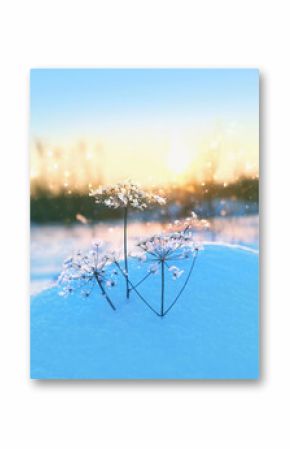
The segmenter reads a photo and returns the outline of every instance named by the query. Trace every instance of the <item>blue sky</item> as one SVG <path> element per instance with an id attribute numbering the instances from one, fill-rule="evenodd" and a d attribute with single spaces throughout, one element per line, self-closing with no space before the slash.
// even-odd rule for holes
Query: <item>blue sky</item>
<path id="1" fill-rule="evenodd" d="M 206 153 L 212 149 L 219 153 L 219 170 L 217 175 L 219 179 L 232 179 L 242 173 L 252 176 L 258 172 L 259 121 L 259 72 L 255 69 L 32 69 L 31 74 L 31 125 L 32 171 L 36 179 L 44 176 L 41 167 L 45 166 L 49 182 L 55 177 L 54 183 L 63 183 L 66 172 L 83 184 L 87 184 L 89 172 L 96 173 L 100 166 L 106 182 L 115 182 L 121 178 L 137 179 L 142 183 L 165 183 L 194 177 L 201 180 L 206 169 Z M 46 152 L 44 161 L 40 160 L 36 142 L 41 141 Z M 55 150 L 61 153 L 61 158 L 54 158 Z M 101 160 L 97 148 L 101 148 L 103 156 Z"/>
<path id="2" fill-rule="evenodd" d="M 259 71 L 254 69 L 116 69 L 32 69 L 31 74 L 31 137 L 59 139 L 86 137 L 86 135 L 107 133 L 120 129 L 131 131 L 141 128 L 154 128 L 182 124 L 186 125 L 210 123 L 215 120 L 232 121 L 245 121 L 258 127 L 259 84 Z"/>

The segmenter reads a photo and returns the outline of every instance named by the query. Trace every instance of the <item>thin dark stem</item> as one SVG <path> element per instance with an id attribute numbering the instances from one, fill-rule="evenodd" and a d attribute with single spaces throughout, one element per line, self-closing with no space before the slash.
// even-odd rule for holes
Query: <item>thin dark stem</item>
<path id="1" fill-rule="evenodd" d="M 163 318 L 164 314 L 164 298 L 165 284 L 164 267 L 164 259 L 162 259 L 161 262 L 161 315 Z"/>
<path id="2" fill-rule="evenodd" d="M 135 284 L 134 288 L 136 288 L 144 282 L 149 276 L 153 274 L 152 272 L 148 272 L 137 284 Z M 131 286 L 131 288 L 130 291 L 132 288 Z"/>
<path id="3" fill-rule="evenodd" d="M 115 312 L 116 308 L 110 299 L 105 290 L 102 283 L 98 277 L 97 275 L 96 278 L 96 279 L 99 287 L 101 291 L 103 296 L 104 296 L 111 308 L 112 308 Z"/>
<path id="4" fill-rule="evenodd" d="M 148 308 L 158 316 L 161 316 L 146 300 L 138 291 L 134 286 L 130 280 L 128 278 L 128 282 L 131 287 L 132 290 L 134 290 L 138 297 L 146 304 Z M 124 277 L 127 278 L 123 271 L 118 263 L 118 262 L 115 261 L 115 264 Z"/>
<path id="5" fill-rule="evenodd" d="M 129 289 L 129 285 L 128 274 L 129 276 L 128 269 L 128 264 L 127 245 L 127 232 L 128 212 L 128 207 L 125 207 L 124 210 L 124 259 L 126 275 L 126 296 L 128 300 L 129 298 L 130 291 Z"/>
<path id="6" fill-rule="evenodd" d="M 187 285 L 189 281 L 191 275 L 197 258 L 198 252 L 198 250 L 195 250 L 195 254 L 193 258 L 193 259 L 188 275 L 184 284 L 180 291 L 172 303 L 167 309 L 164 313 L 164 317 L 167 314 L 176 303 L 179 298 Z"/>

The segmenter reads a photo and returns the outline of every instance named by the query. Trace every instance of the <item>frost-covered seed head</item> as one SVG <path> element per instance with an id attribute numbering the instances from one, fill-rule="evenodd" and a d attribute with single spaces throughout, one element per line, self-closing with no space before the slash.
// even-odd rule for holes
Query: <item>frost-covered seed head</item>
<path id="1" fill-rule="evenodd" d="M 138 243 L 139 250 L 141 251 L 134 256 L 140 261 L 144 262 L 148 261 L 152 265 L 149 265 L 148 272 L 153 273 L 157 273 L 160 267 L 160 263 L 165 263 L 166 267 L 172 275 L 173 279 L 177 279 L 185 272 L 174 265 L 170 266 L 171 261 L 176 262 L 183 259 L 187 259 L 194 256 L 199 249 L 195 241 L 191 232 L 185 231 L 187 232 L 171 232 L 173 233 L 155 235 L 149 238 L 145 239 Z"/>
<path id="2" fill-rule="evenodd" d="M 131 207 L 136 209 L 143 210 L 149 206 L 155 204 L 160 205 L 164 205 L 166 202 L 165 198 L 159 195 L 143 190 L 139 185 L 129 180 L 122 183 L 118 183 L 114 185 L 102 186 L 95 190 L 90 192 L 90 196 L 94 197 L 96 204 L 103 204 L 110 208 Z"/>
<path id="3" fill-rule="evenodd" d="M 192 211 L 190 216 L 185 218 L 185 219 L 176 220 L 171 224 L 167 225 L 170 230 L 175 230 L 178 232 L 186 232 L 191 231 L 191 232 L 199 230 L 199 231 L 204 230 L 206 230 L 210 228 L 210 224 L 207 220 L 203 219 L 199 219 L 197 215 L 194 211 Z"/>
<path id="4" fill-rule="evenodd" d="M 112 263 L 115 259 L 114 254 L 100 254 L 92 248 L 87 254 L 82 254 L 81 252 L 77 252 L 72 256 L 64 260 L 63 269 L 58 279 L 58 283 L 61 287 L 60 295 L 66 297 L 74 291 L 80 288 L 82 289 L 81 293 L 83 297 L 88 297 L 95 283 L 100 283 L 112 287 L 116 285 L 115 276 L 116 278 L 116 271 L 113 267 Z M 93 247 L 100 247 L 102 243 L 101 241 L 93 242 Z"/>

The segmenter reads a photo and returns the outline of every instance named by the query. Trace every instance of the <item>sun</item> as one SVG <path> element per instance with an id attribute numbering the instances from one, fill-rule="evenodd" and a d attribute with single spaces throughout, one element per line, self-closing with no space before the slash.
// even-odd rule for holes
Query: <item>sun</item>
<path id="1" fill-rule="evenodd" d="M 168 153 L 167 161 L 167 165 L 169 169 L 172 173 L 176 175 L 180 175 L 184 173 L 188 168 L 188 167 L 190 160 L 189 154 L 187 149 L 182 143 L 180 140 L 174 139 L 172 143 L 171 147 Z"/>

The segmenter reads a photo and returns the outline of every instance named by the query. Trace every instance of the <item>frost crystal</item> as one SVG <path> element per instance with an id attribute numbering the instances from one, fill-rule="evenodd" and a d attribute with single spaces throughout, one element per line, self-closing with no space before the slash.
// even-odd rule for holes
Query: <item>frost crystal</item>
<path id="1" fill-rule="evenodd" d="M 190 216 L 184 219 L 179 220 L 175 220 L 173 223 L 168 225 L 168 227 L 171 231 L 174 230 L 180 232 L 189 230 L 193 231 L 194 230 L 206 230 L 210 228 L 210 224 L 207 220 L 203 219 L 199 219 L 197 215 L 194 211 L 192 211 Z"/>
<path id="2" fill-rule="evenodd" d="M 116 285 L 116 281 L 117 273 L 112 263 L 116 260 L 113 254 L 100 254 L 99 249 L 101 245 L 101 241 L 97 241 L 93 243 L 92 248 L 88 253 L 84 254 L 79 251 L 64 261 L 63 266 L 63 270 L 58 279 L 58 284 L 61 288 L 59 295 L 65 297 L 66 297 L 76 290 L 81 289 L 81 294 L 83 298 L 89 297 L 95 286 L 98 286 L 102 294 L 113 309 L 115 309 L 104 287 L 112 287 Z"/>
<path id="3" fill-rule="evenodd" d="M 90 196 L 94 197 L 97 204 L 103 204 L 110 208 L 130 207 L 141 210 L 145 210 L 148 206 L 156 204 L 163 205 L 166 203 L 166 199 L 159 195 L 151 193 L 141 189 L 139 185 L 129 180 L 125 182 L 107 186 L 102 186 L 95 190 L 90 192 Z"/>
<path id="4" fill-rule="evenodd" d="M 174 279 L 177 279 L 185 272 L 174 265 L 169 265 L 173 261 L 178 261 L 183 259 L 187 259 L 194 256 L 199 249 L 200 249 L 193 239 L 193 233 L 186 231 L 176 232 L 165 234 L 155 235 L 138 243 L 141 253 L 134 255 L 141 261 L 147 261 L 151 263 L 148 268 L 148 272 L 153 273 L 157 273 L 160 267 L 160 263 L 163 262 Z"/>

